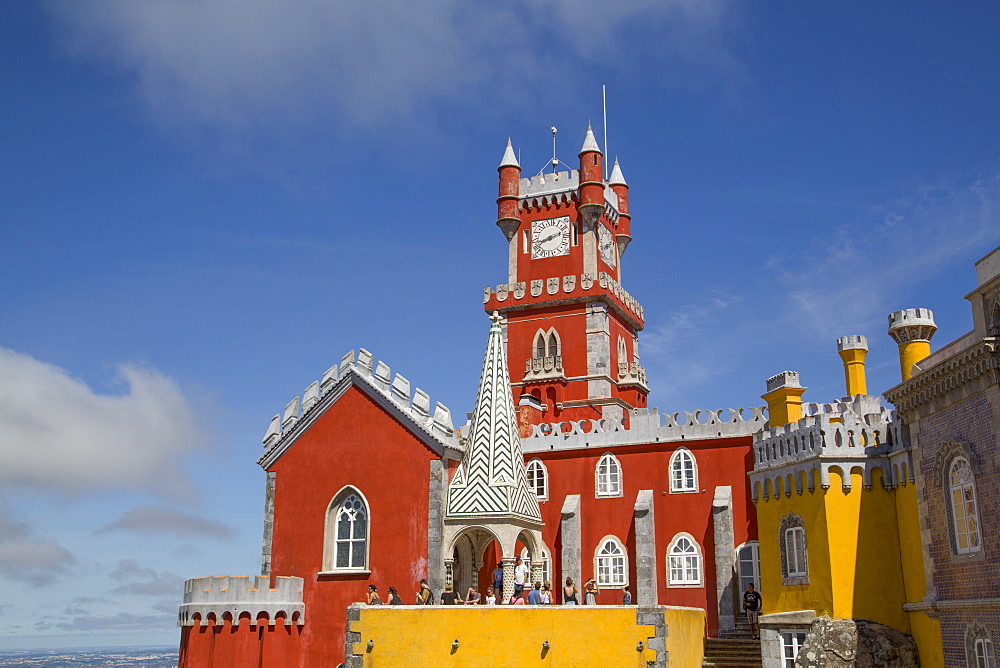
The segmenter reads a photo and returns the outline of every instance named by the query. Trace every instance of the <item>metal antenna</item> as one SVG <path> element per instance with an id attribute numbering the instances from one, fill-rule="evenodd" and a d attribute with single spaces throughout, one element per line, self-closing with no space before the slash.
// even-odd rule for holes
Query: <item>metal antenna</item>
<path id="1" fill-rule="evenodd" d="M 551 163 L 553 172 L 554 174 L 556 172 L 559 161 L 557 157 L 556 148 L 556 141 L 557 129 L 553 124 L 550 129 L 552 136 L 553 150 L 553 154 Z"/>
<path id="2" fill-rule="evenodd" d="M 610 154 L 608 147 L 607 134 L 607 109 L 606 86 L 602 84 L 603 110 L 604 152 L 604 158 L 603 162 L 604 170 L 604 180 L 608 181 L 608 157 Z"/>

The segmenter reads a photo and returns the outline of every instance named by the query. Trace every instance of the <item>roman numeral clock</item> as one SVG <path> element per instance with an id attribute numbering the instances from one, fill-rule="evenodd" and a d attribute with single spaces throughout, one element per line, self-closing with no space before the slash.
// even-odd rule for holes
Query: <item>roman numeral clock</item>
<path id="1" fill-rule="evenodd" d="M 569 254 L 570 246 L 570 216 L 562 216 L 554 218 L 532 221 L 532 259 L 545 258 Z"/>

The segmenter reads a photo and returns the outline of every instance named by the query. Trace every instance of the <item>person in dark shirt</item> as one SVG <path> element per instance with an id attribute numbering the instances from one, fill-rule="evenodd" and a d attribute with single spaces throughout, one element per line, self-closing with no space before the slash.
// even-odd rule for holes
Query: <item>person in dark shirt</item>
<path id="1" fill-rule="evenodd" d="M 433 594 L 429 587 L 428 583 L 426 579 L 422 579 L 420 582 L 420 589 L 417 593 L 416 598 L 416 605 L 433 605 Z"/>
<path id="2" fill-rule="evenodd" d="M 628 606 L 632 604 L 632 597 L 629 586 L 625 585 L 623 588 L 623 599 L 622 606 Z"/>
<path id="3" fill-rule="evenodd" d="M 762 598 L 760 594 L 755 591 L 754 584 L 748 584 L 747 589 L 743 596 L 743 608 L 746 613 L 748 621 L 750 625 L 752 634 L 754 639 L 759 639 L 760 630 L 759 625 L 759 615 L 762 604 Z"/>
<path id="4" fill-rule="evenodd" d="M 502 562 L 500 562 L 492 572 L 494 590 L 499 597 L 503 591 L 503 575 Z"/>
<path id="5" fill-rule="evenodd" d="M 403 605 L 403 602 L 398 593 L 397 589 L 394 587 L 389 587 L 388 591 L 389 595 L 389 605 Z"/>
<path id="6" fill-rule="evenodd" d="M 445 585 L 445 590 L 441 596 L 441 605 L 455 605 L 458 603 L 464 603 L 464 601 L 459 597 L 457 593 L 453 591 L 452 585 Z"/>

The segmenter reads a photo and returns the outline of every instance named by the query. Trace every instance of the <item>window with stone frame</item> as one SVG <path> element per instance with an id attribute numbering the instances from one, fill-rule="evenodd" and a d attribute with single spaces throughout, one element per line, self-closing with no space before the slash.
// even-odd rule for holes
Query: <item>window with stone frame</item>
<path id="1" fill-rule="evenodd" d="M 628 584 L 628 564 L 626 552 L 621 542 L 615 536 L 610 536 L 603 538 L 596 553 L 594 569 L 598 586 L 607 588 L 616 587 L 622 587 Z"/>
<path id="2" fill-rule="evenodd" d="M 957 456 L 951 462 L 948 475 L 948 501 L 951 523 L 953 548 L 955 553 L 961 555 L 976 553 L 982 549 L 975 478 L 971 465 L 965 457 Z"/>
<path id="3" fill-rule="evenodd" d="M 605 453 L 598 462 L 596 469 L 596 497 L 622 497 L 622 473 L 620 464 L 616 457 L 610 453 Z"/>
<path id="4" fill-rule="evenodd" d="M 801 517 L 790 512 L 781 520 L 778 538 L 779 543 L 783 586 L 808 584 L 808 558 L 805 527 Z"/>
<path id="5" fill-rule="evenodd" d="M 534 358 L 539 359 L 546 357 L 546 337 L 540 330 L 536 336 L 536 341 L 534 349 Z"/>
<path id="6" fill-rule="evenodd" d="M 801 648 L 805 641 L 807 634 L 805 631 L 783 631 L 780 633 L 782 644 L 782 665 L 786 668 L 795 668 L 796 659 Z"/>
<path id="7" fill-rule="evenodd" d="M 993 643 L 992 636 L 985 624 L 977 620 L 968 625 L 966 632 L 966 649 L 968 666 L 975 668 L 997 668 L 997 658 Z"/>
<path id="8" fill-rule="evenodd" d="M 534 491 L 539 500 L 543 501 L 548 499 L 548 491 L 547 470 L 541 460 L 536 458 L 529 462 L 526 468 L 527 483 L 530 489 Z"/>
<path id="9" fill-rule="evenodd" d="M 689 493 L 698 491 L 697 463 L 693 454 L 689 449 L 681 447 L 673 453 L 669 461 L 670 479 L 670 493 Z"/>
<path id="10" fill-rule="evenodd" d="M 689 587 L 702 585 L 702 557 L 700 547 L 693 537 L 685 533 L 675 535 L 668 548 L 668 586 L 675 587 Z"/>
<path id="11" fill-rule="evenodd" d="M 339 493 L 330 504 L 327 511 L 324 547 L 323 570 L 328 572 L 333 571 L 366 571 L 368 562 L 369 515 L 366 502 L 358 491 L 349 487 Z"/>

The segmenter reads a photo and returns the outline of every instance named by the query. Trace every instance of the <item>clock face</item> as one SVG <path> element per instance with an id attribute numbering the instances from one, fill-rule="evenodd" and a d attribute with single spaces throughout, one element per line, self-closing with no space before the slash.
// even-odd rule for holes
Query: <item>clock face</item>
<path id="1" fill-rule="evenodd" d="M 616 250 L 614 237 L 610 231 L 604 225 L 599 225 L 598 230 L 598 245 L 601 257 L 605 263 L 612 267 L 616 267 Z"/>
<path id="2" fill-rule="evenodd" d="M 570 219 L 568 215 L 556 218 L 532 221 L 532 258 L 537 259 L 565 255 L 569 253 L 570 243 Z"/>

